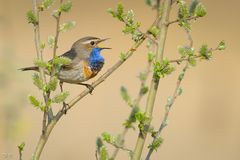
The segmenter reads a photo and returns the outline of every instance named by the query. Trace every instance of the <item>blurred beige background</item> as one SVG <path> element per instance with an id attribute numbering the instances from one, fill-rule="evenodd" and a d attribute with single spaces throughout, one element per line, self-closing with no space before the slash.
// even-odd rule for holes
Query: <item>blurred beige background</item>
<path id="1" fill-rule="evenodd" d="M 189 70 L 183 83 L 184 92 L 182 96 L 178 98 L 170 115 L 169 124 L 163 133 L 164 142 L 158 152 L 153 154 L 153 159 L 176 160 L 240 160 L 240 74 L 239 70 L 240 30 L 239 11 L 240 1 L 234 0 L 202 0 L 208 10 L 208 15 L 193 24 L 193 36 L 196 49 L 202 44 L 206 43 L 213 47 L 223 38 L 227 44 L 227 50 L 216 54 L 210 62 L 200 62 L 197 66 Z M 20 1 L 16 0 L 1 0 L 0 7 L 0 128 L 0 160 L 5 159 L 13 160 L 18 158 L 17 144 L 25 140 L 26 146 L 23 155 L 24 159 L 29 159 L 39 138 L 42 116 L 41 112 L 30 106 L 26 98 L 28 94 L 41 95 L 33 85 L 31 79 L 31 72 L 26 73 L 18 72 L 18 68 L 31 65 L 35 55 L 32 26 L 26 23 L 25 13 L 31 8 L 31 0 Z M 104 131 L 114 134 L 120 133 L 123 127 L 121 125 L 128 115 L 131 109 L 120 99 L 119 90 L 121 85 L 127 86 L 133 98 L 137 93 L 139 85 L 137 78 L 138 73 L 144 69 L 146 52 L 144 44 L 129 60 L 101 85 L 95 89 L 93 94 L 86 97 L 62 118 L 53 131 L 42 155 L 42 160 L 89 159 L 95 159 L 95 139 Z M 122 24 L 105 12 L 108 7 L 115 7 L 117 3 L 121 1 L 127 9 L 133 9 L 136 14 L 136 19 L 142 23 L 141 29 L 145 31 L 154 19 L 155 12 L 145 5 L 143 0 L 74 0 L 72 12 L 63 15 L 61 22 L 74 19 L 78 25 L 69 32 L 61 34 L 58 52 L 60 54 L 68 50 L 73 42 L 83 36 L 91 35 L 104 38 L 108 36 L 112 39 L 104 44 L 114 49 L 104 52 L 106 63 L 101 73 L 103 73 L 118 60 L 121 51 L 126 51 L 133 43 L 128 36 L 124 36 L 121 32 Z M 165 100 L 174 90 L 177 72 L 161 81 L 154 111 L 153 123 L 157 128 L 163 116 Z M 168 57 L 173 58 L 177 56 L 177 45 L 187 43 L 185 33 L 176 25 L 172 25 L 169 30 L 165 53 Z M 42 40 L 46 41 L 48 35 L 55 34 L 55 22 L 48 11 L 41 16 L 41 28 Z M 81 92 L 85 87 L 72 85 L 65 85 L 65 89 L 70 91 L 72 98 Z M 127 147 L 134 148 L 138 132 L 130 131 L 127 137 Z M 44 55 L 47 60 L 51 57 L 51 50 L 46 49 Z M 124 152 L 120 152 L 118 159 L 127 159 L 128 155 Z M 171 20 L 176 16 L 176 7 L 174 5 Z M 148 137 L 147 145 L 152 138 Z M 144 98 L 142 106 L 146 103 Z M 143 155 L 147 154 L 145 149 Z"/>

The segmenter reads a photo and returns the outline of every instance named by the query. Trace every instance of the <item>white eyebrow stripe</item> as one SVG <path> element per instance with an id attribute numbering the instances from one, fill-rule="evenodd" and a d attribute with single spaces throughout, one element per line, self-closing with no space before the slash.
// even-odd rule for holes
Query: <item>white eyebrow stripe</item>
<path id="1" fill-rule="evenodd" d="M 83 42 L 83 44 L 88 44 L 92 41 L 96 42 L 98 39 L 94 39 L 90 40 Z"/>

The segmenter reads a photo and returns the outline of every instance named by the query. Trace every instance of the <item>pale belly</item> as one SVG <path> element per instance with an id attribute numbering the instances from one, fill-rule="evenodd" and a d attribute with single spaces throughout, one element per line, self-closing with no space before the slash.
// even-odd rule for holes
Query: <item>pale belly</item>
<path id="1" fill-rule="evenodd" d="M 63 82 L 72 83 L 78 83 L 83 82 L 89 79 L 90 79 L 90 78 L 92 74 L 90 67 L 84 65 L 80 63 L 80 64 L 77 65 L 70 69 L 63 69 L 58 72 L 58 79 Z"/>

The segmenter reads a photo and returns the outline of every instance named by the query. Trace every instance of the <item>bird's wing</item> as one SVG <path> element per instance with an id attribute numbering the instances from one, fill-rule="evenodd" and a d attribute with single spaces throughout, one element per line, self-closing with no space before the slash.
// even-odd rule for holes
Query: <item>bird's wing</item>
<path id="1" fill-rule="evenodd" d="M 75 50 L 72 49 L 59 56 L 57 57 L 66 57 L 70 59 L 71 61 L 69 64 L 61 66 L 63 67 L 61 68 L 65 68 L 68 69 L 69 68 L 70 69 L 71 68 L 78 63 L 77 54 Z M 51 60 L 48 61 L 51 62 L 52 62 L 52 58 Z"/>

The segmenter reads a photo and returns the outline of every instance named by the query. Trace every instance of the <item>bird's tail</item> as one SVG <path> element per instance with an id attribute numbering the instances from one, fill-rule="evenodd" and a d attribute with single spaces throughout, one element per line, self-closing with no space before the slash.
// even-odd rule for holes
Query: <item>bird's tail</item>
<path id="1" fill-rule="evenodd" d="M 33 70 L 34 71 L 38 71 L 38 67 L 34 66 L 30 66 L 32 67 L 27 67 L 21 68 L 18 70 L 24 71 L 28 71 Z"/>

